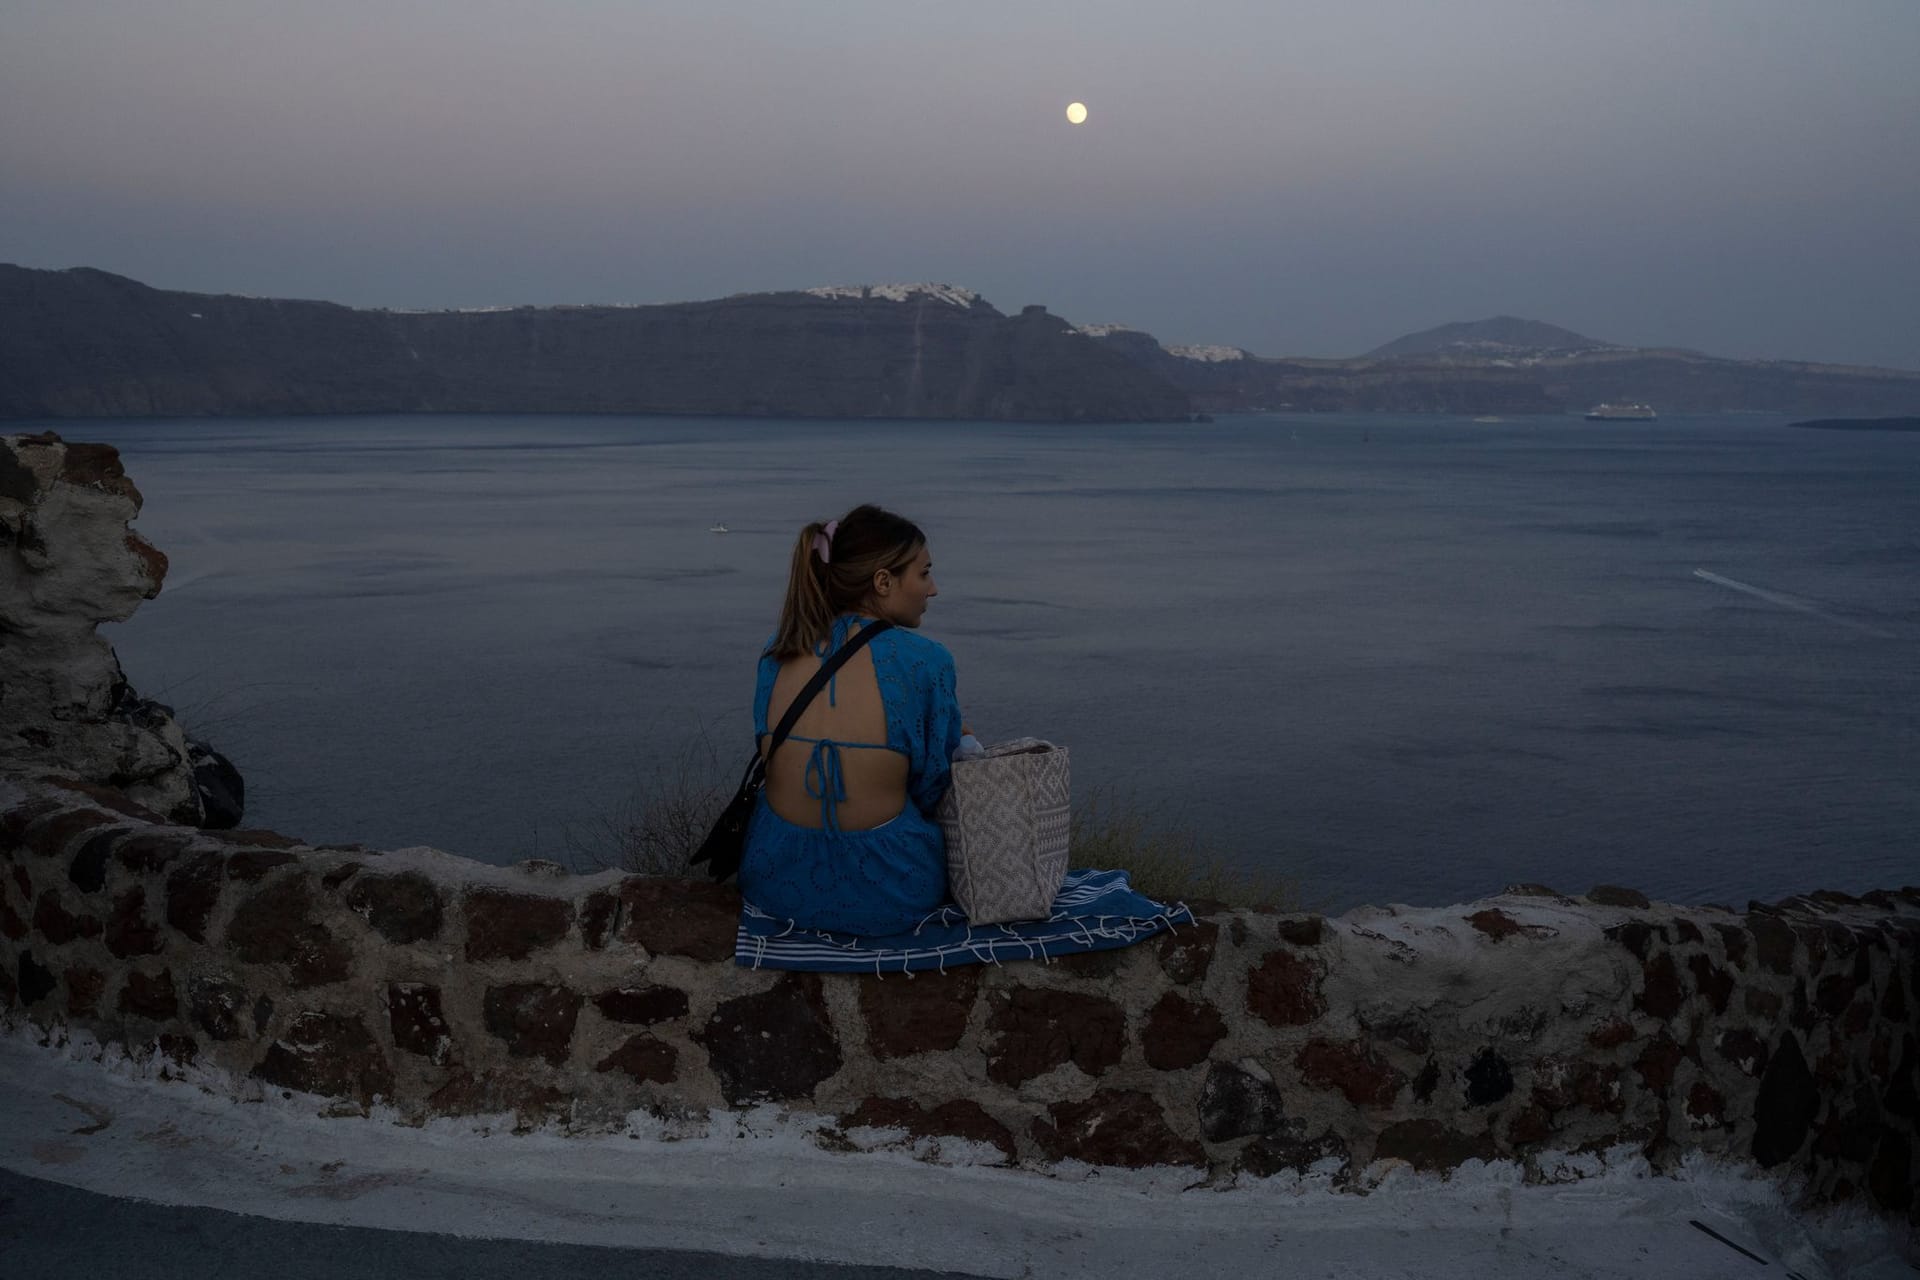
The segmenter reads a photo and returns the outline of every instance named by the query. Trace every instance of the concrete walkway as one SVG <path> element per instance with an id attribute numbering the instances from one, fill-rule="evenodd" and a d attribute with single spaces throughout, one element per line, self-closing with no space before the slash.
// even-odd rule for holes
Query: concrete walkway
<path id="1" fill-rule="evenodd" d="M 115 1053 L 102 1062 L 32 1043 L 31 1032 L 0 1039 L 0 1259 L 4 1275 L 204 1277 L 269 1270 L 279 1280 L 307 1277 L 770 1277 L 1078 1277 L 1224 1275 L 1515 1280 L 1542 1276 L 1648 1280 L 1653 1277 L 1912 1280 L 1899 1235 L 1882 1219 L 1796 1215 L 1773 1183 L 1700 1165 L 1681 1178 L 1648 1178 L 1628 1163 L 1564 1185 L 1525 1186 L 1511 1166 L 1467 1167 L 1446 1182 L 1389 1172 L 1366 1194 L 1336 1191 L 1321 1180 L 1270 1179 L 1230 1188 L 1195 1188 L 1193 1171 L 1031 1171 L 931 1165 L 898 1151 L 829 1154 L 808 1139 L 805 1121 L 766 1110 L 739 1121 L 721 1112 L 697 1135 L 516 1136 L 441 1122 L 414 1129 L 379 1119 L 323 1119 L 315 1100 L 267 1091 L 248 1103 L 190 1082 L 152 1080 Z"/>

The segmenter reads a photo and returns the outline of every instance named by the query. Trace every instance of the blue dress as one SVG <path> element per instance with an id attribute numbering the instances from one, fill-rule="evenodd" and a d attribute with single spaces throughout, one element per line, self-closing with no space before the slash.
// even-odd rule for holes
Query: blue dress
<path id="1" fill-rule="evenodd" d="M 821 803 L 822 826 L 815 828 L 792 824 L 770 808 L 763 788 L 748 828 L 738 879 L 744 900 L 760 913 L 805 929 L 868 935 L 907 933 L 948 902 L 944 839 L 933 814 L 949 783 L 951 757 L 961 737 L 954 662 L 944 645 L 897 626 L 874 637 L 868 646 L 885 711 L 886 743 L 855 743 L 790 736 L 782 751 L 811 748 L 804 775 L 807 794 Z M 837 804 L 845 798 L 840 753 L 849 749 L 891 750 L 908 759 L 908 800 L 899 815 L 876 828 L 847 832 L 837 825 Z M 769 734 L 768 707 L 781 662 L 763 654 L 759 664 L 753 711 L 755 735 Z M 818 652 L 823 659 L 841 646 L 862 620 L 848 613 L 835 620 L 829 640 Z M 819 696 L 834 704 L 838 675 Z"/>

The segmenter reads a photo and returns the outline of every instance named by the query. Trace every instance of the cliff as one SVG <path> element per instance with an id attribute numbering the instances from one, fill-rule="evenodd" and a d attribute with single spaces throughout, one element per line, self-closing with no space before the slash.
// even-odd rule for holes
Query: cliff
<path id="1" fill-rule="evenodd" d="M 428 312 L 358 310 L 329 303 L 162 291 L 97 270 L 40 271 L 0 264 L 0 418 L 429 412 L 548 412 L 1083 421 L 1175 420 L 1189 413 L 1185 393 L 1034 306 L 1008 317 L 969 292 L 936 286 L 828 289 L 643 307 L 571 306 Z"/>
<path id="2" fill-rule="evenodd" d="M 404 1120 L 504 1112 L 576 1131 L 618 1129 L 639 1113 L 667 1136 L 697 1135 L 767 1102 L 819 1122 L 810 1129 L 827 1148 L 894 1146 L 925 1158 L 1026 1165 L 1186 1166 L 1221 1179 L 1308 1169 L 1363 1186 L 1369 1169 L 1447 1170 L 1472 1160 L 1516 1160 L 1534 1181 L 1567 1181 L 1599 1167 L 1592 1154 L 1628 1145 L 1661 1169 L 1703 1152 L 1786 1174 L 1819 1199 L 1859 1199 L 1920 1222 L 1914 1145 L 1920 1110 L 1920 887 L 1853 897 L 1825 892 L 1744 910 L 1666 905 L 1604 886 L 1578 898 L 1527 885 L 1463 907 L 1359 909 L 1340 917 L 1217 908 L 1152 943 L 1043 964 L 969 965 L 915 975 L 777 974 L 735 964 L 736 893 L 704 882 L 603 873 L 579 878 L 548 862 L 494 868 L 436 850 L 314 846 L 271 831 L 210 832 L 180 825 L 27 742 L 0 762 L 0 1024 L 83 1030 L 135 1057 L 189 1064 L 239 1094 L 269 1086 L 335 1100 L 335 1113 L 365 1114 L 382 1100 Z M 102 504 L 45 553 L 83 581 L 89 557 L 127 554 L 124 509 Z M 110 448 L 71 444 L 90 475 L 118 476 Z M 90 630 L 95 603 L 81 603 L 70 631 Z"/>

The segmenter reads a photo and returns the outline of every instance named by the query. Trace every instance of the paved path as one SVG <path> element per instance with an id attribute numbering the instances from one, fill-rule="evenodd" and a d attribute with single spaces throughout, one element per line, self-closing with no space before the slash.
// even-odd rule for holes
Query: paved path
<path id="1" fill-rule="evenodd" d="M 472 1122 L 409 1128 L 384 1119 L 322 1118 L 315 1102 L 246 1082 L 149 1080 L 115 1053 L 104 1063 L 33 1043 L 29 1031 L 0 1037 L 0 1277 L 164 1277 L 458 1277 L 462 1280 L 631 1277 L 1043 1277 L 1060 1280 L 1206 1275 L 1531 1280 L 1542 1276 L 1621 1280 L 1664 1278 L 1914 1280 L 1896 1253 L 1907 1245 L 1881 1220 L 1825 1221 L 1795 1215 L 1772 1183 L 1701 1165 L 1680 1178 L 1646 1178 L 1629 1166 L 1563 1185 L 1525 1186 L 1513 1167 L 1467 1167 L 1445 1182 L 1392 1172 L 1365 1194 L 1337 1191 L 1322 1180 L 1263 1180 L 1229 1188 L 1193 1187 L 1193 1171 L 1030 1171 L 932 1164 L 893 1150 L 840 1155 L 818 1149 L 800 1121 L 767 1108 L 742 1118 L 720 1111 L 696 1131 L 581 1136 L 474 1132 Z M 224 1096 L 234 1088 L 257 1090 L 251 1103 Z"/>

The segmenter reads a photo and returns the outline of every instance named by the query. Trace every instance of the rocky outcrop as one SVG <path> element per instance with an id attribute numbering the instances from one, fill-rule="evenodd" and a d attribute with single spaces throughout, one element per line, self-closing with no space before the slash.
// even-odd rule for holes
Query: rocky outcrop
<path id="1" fill-rule="evenodd" d="M 240 780 L 230 765 L 208 747 L 188 741 L 167 707 L 137 696 L 125 679 L 113 649 L 95 630 L 102 621 L 123 621 L 160 590 L 168 567 L 165 555 L 128 528 L 143 500 L 110 445 L 65 443 L 53 433 L 0 437 L 0 767 L 10 760 L 55 767 L 75 782 L 110 785 L 128 802 L 189 825 L 235 825 L 240 815 Z"/>
<path id="2" fill-rule="evenodd" d="M 348 308 L 330 303 L 171 292 L 91 269 L 41 271 L 0 264 L 0 418 L 417 412 L 540 412 L 1086 421 L 1172 420 L 1188 415 L 1186 393 L 1033 306 L 1009 317 L 968 292 L 943 287 L 861 288 L 746 295 L 713 301 L 642 307 L 565 306 L 412 313 Z"/>

